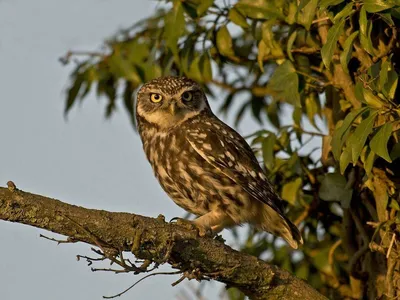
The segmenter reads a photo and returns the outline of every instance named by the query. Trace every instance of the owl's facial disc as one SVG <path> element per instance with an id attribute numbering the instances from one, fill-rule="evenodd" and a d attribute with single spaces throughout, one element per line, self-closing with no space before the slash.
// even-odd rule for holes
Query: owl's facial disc
<path id="1" fill-rule="evenodd" d="M 173 95 L 169 95 L 157 89 L 151 89 L 138 95 L 137 113 L 149 122 L 159 126 L 161 128 L 166 129 L 177 125 L 195 116 L 208 107 L 204 93 L 199 89 L 187 88 L 183 88 Z"/>

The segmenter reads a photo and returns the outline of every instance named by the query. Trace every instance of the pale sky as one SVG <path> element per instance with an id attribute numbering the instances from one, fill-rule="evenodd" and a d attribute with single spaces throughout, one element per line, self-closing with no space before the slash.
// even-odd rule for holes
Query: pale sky
<path id="1" fill-rule="evenodd" d="M 162 212 L 168 220 L 176 216 L 183 216 L 184 212 L 171 201 L 160 188 L 143 153 L 138 135 L 132 129 L 122 108 L 111 120 L 103 120 L 104 101 L 92 95 L 78 108 L 73 109 L 67 121 L 63 118 L 64 96 L 71 67 L 63 67 L 57 60 L 68 50 L 89 50 L 98 49 L 103 40 L 122 28 L 153 12 L 156 2 L 143 0 L 0 0 L 0 102 L 1 154 L 0 186 L 5 186 L 8 180 L 13 180 L 19 189 L 56 198 L 69 203 L 87 207 L 116 211 L 125 211 L 155 217 Z M 132 274 L 92 273 L 85 263 L 76 261 L 76 254 L 90 255 L 90 246 L 82 243 L 61 245 L 39 238 L 39 234 L 54 235 L 32 227 L 0 221 L 0 299 L 5 300 L 47 299 L 68 300 L 102 299 L 103 295 L 109 296 L 121 291 L 140 278 Z M 186 281 L 174 288 L 169 285 L 180 277 L 159 277 L 148 278 L 120 299 L 174 299 L 186 285 Z M 213 284 L 207 287 L 207 299 L 218 299 L 222 285 Z M 241 133 L 248 133 L 256 130 L 254 123 L 247 122 Z"/>

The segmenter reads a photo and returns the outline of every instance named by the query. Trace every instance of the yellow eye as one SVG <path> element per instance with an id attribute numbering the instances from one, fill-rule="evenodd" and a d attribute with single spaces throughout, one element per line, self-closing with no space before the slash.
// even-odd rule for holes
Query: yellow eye
<path id="1" fill-rule="evenodd" d="M 181 100 L 187 101 L 191 101 L 193 98 L 193 94 L 190 92 L 184 92 L 181 97 L 183 99 Z"/>
<path id="2" fill-rule="evenodd" d="M 157 103 L 161 101 L 163 97 L 162 96 L 162 95 L 154 93 L 152 93 L 150 98 L 152 102 Z"/>

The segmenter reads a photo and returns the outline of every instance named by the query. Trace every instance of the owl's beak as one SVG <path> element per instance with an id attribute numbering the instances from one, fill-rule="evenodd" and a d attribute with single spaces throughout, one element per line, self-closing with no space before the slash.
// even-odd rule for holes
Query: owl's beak
<path id="1" fill-rule="evenodd" d="M 169 107 L 169 110 L 172 115 L 175 115 L 176 113 L 176 103 L 174 102 L 172 102 Z"/>

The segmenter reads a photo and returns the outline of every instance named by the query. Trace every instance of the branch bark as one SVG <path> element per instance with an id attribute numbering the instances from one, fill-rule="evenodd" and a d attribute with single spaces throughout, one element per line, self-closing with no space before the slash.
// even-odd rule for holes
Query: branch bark
<path id="1" fill-rule="evenodd" d="M 168 263 L 183 272 L 191 272 L 195 270 L 203 278 L 210 278 L 227 284 L 228 287 L 235 287 L 239 289 L 252 299 L 294 299 L 309 300 L 327 299 L 306 283 L 287 272 L 250 255 L 236 251 L 215 239 L 200 236 L 195 232 L 173 223 L 166 223 L 162 217 L 156 218 L 151 218 L 133 214 L 90 209 L 68 204 L 57 200 L 25 192 L 17 189 L 11 184 L 8 189 L 0 187 L 0 220 L 21 223 L 47 230 L 64 235 L 75 241 L 83 242 L 116 252 L 127 251 L 132 252 L 137 258 L 149 260 L 159 263 Z"/>

